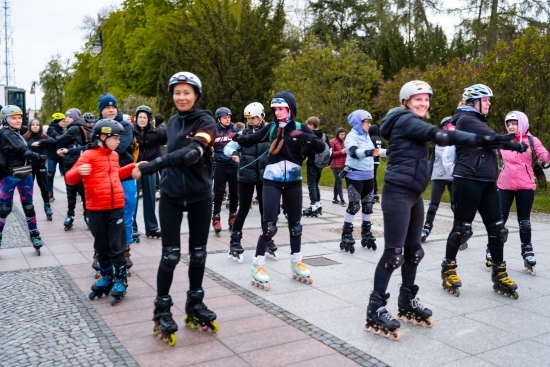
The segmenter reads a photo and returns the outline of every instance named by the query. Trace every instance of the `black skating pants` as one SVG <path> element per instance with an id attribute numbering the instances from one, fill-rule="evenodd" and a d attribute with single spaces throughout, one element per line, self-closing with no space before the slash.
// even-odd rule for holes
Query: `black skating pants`
<path id="1" fill-rule="evenodd" d="M 218 214 L 220 213 L 225 191 L 226 183 L 228 184 L 229 189 L 230 209 L 230 213 L 234 213 L 237 211 L 238 201 L 238 183 L 237 179 L 238 171 L 238 167 L 214 167 L 214 179 L 213 188 L 214 194 L 213 213 Z"/>
<path id="2" fill-rule="evenodd" d="M 32 166 L 32 173 L 33 181 L 36 180 L 44 203 L 45 204 L 49 203 L 49 193 L 47 185 L 48 185 L 47 176 L 47 171 L 45 166 Z"/>
<path id="3" fill-rule="evenodd" d="M 452 191 L 452 181 L 446 180 L 432 180 L 431 185 L 431 190 L 430 205 L 434 205 L 438 207 L 441 201 L 441 199 L 446 187 L 450 195 L 451 205 L 454 209 L 454 205 Z M 432 211 L 429 208 L 426 214 L 426 223 L 432 225 L 436 215 L 436 211 Z"/>
<path id="4" fill-rule="evenodd" d="M 75 211 L 77 200 L 77 195 L 80 195 L 81 199 L 82 199 L 84 211 L 86 212 L 84 187 L 81 181 L 76 185 L 66 185 L 66 192 L 67 196 L 68 204 L 67 216 L 75 216 Z"/>
<path id="5" fill-rule="evenodd" d="M 535 191 L 533 190 L 519 190 L 515 191 L 507 190 L 500 190 L 500 195 L 502 207 L 503 218 L 506 224 L 508 218 L 511 206 L 515 197 L 518 223 L 524 220 L 530 221 L 530 215 L 534 201 Z M 522 243 L 531 243 L 531 230 L 530 228 L 523 233 L 520 229 L 520 239 Z"/>
<path id="6" fill-rule="evenodd" d="M 120 209 L 97 211 L 88 211 L 87 215 L 89 219 L 89 227 L 94 238 L 94 247 L 100 266 L 104 269 L 108 268 L 111 264 L 117 268 L 126 264 L 124 253 L 126 249 L 126 229 L 124 219 L 124 211 L 121 207 Z"/>
<path id="7" fill-rule="evenodd" d="M 307 164 L 307 184 L 310 202 L 311 206 L 312 205 L 321 200 L 319 187 L 319 183 L 321 178 L 322 168 L 319 168 L 313 164 Z"/>
<path id="8" fill-rule="evenodd" d="M 233 231 L 242 231 L 243 226 L 246 218 L 249 212 L 253 197 L 254 193 L 254 190 L 256 190 L 260 214 L 263 216 L 263 182 L 251 183 L 245 183 L 239 182 L 238 189 L 239 187 L 239 207 L 233 227 Z"/>

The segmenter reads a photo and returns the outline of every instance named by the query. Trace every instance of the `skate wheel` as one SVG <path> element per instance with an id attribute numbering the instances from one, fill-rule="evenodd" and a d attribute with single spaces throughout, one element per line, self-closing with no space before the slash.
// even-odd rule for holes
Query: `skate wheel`
<path id="1" fill-rule="evenodd" d="M 195 329 L 199 329 L 201 326 L 201 325 L 197 323 L 193 323 L 192 327 Z"/>
<path id="2" fill-rule="evenodd" d="M 373 327 L 373 333 L 377 335 L 378 335 L 380 334 L 382 330 L 380 329 L 374 329 Z"/>
<path id="3" fill-rule="evenodd" d="M 256 287 L 258 287 L 259 288 L 261 284 L 258 282 L 255 283 Z"/>
<path id="4" fill-rule="evenodd" d="M 216 232 L 216 235 L 219 239 L 221 236 L 222 235 L 218 232 Z"/>
<path id="5" fill-rule="evenodd" d="M 132 271 L 128 270 L 127 275 L 129 277 L 131 277 L 132 273 Z"/>
<path id="6" fill-rule="evenodd" d="M 201 325 L 200 327 L 203 332 L 205 332 L 209 330 L 209 326 L 207 325 Z"/>
<path id="7" fill-rule="evenodd" d="M 355 252 L 355 247 L 353 246 L 351 246 L 349 251 L 351 255 L 352 254 Z"/>
<path id="8" fill-rule="evenodd" d="M 94 291 L 93 291 L 89 294 L 88 298 L 91 300 L 94 300 L 96 297 L 96 295 Z"/>
<path id="9" fill-rule="evenodd" d="M 153 330 L 153 335 L 156 336 L 160 335 L 159 334 L 159 329 L 157 325 L 155 323 L 153 326 L 152 332 Z"/>
<path id="10" fill-rule="evenodd" d="M 307 284 L 312 284 L 313 283 L 313 279 L 310 277 L 308 277 L 307 280 Z"/>
<path id="11" fill-rule="evenodd" d="M 434 320 L 430 317 L 425 320 L 425 323 L 428 328 L 432 328 L 434 325 Z"/>
<path id="12" fill-rule="evenodd" d="M 265 287 L 262 283 L 259 287 L 259 288 L 263 290 Z"/>
<path id="13" fill-rule="evenodd" d="M 496 292 L 498 292 L 498 287 L 495 285 L 493 285 L 493 290 Z"/>
<path id="14" fill-rule="evenodd" d="M 42 255 L 41 254 L 40 249 L 36 249 L 37 255 L 38 256 Z"/>
<path id="15" fill-rule="evenodd" d="M 253 279 L 251 282 L 251 285 L 255 285 L 255 281 Z"/>
<path id="16" fill-rule="evenodd" d="M 343 250 L 345 250 L 345 245 L 344 247 L 343 243 L 340 244 L 340 249 Z"/>
<path id="17" fill-rule="evenodd" d="M 368 332 L 372 331 L 372 327 L 367 324 L 369 323 L 365 322 L 364 327 L 367 332 Z"/>
<path id="18" fill-rule="evenodd" d="M 395 341 L 399 341 L 401 338 L 401 332 L 398 330 L 396 330 L 392 332 L 392 339 Z"/>
<path id="19" fill-rule="evenodd" d="M 455 288 L 453 294 L 457 297 L 461 296 L 460 295 L 460 290 L 457 288 Z"/>
<path id="20" fill-rule="evenodd" d="M 376 251 L 377 247 L 375 243 L 373 243 L 372 246 L 372 250 L 375 251 Z"/>
<path id="21" fill-rule="evenodd" d="M 216 321 L 212 321 L 210 324 L 210 331 L 211 333 L 215 333 L 219 330 L 219 326 L 217 322 Z"/>
<path id="22" fill-rule="evenodd" d="M 383 330 L 383 331 L 382 335 L 387 338 L 391 337 L 389 336 L 392 335 L 388 330 L 387 330 Z"/>
<path id="23" fill-rule="evenodd" d="M 519 293 L 518 295 L 517 291 L 513 291 L 510 295 L 513 299 L 518 299 L 519 297 Z"/>
<path id="24" fill-rule="evenodd" d="M 266 290 L 264 291 L 269 291 L 270 289 L 270 285 L 271 284 L 267 283 L 264 288 Z"/>
<path id="25" fill-rule="evenodd" d="M 298 276 L 295 274 L 292 275 L 293 279 L 298 279 Z"/>
<path id="26" fill-rule="evenodd" d="M 111 306 L 115 306 L 116 302 L 117 302 L 117 298 L 113 297 L 111 297 L 110 302 Z"/>
<path id="27" fill-rule="evenodd" d="M 95 279 L 99 279 L 100 278 L 100 274 L 98 273 L 95 274 Z"/>
<path id="28" fill-rule="evenodd" d="M 175 346 L 177 339 L 176 335 L 175 334 L 171 334 L 167 337 L 165 337 L 164 341 L 168 343 L 171 347 Z"/>
<path id="29" fill-rule="evenodd" d="M 403 320 L 405 316 L 401 314 L 398 314 L 398 318 L 399 320 Z"/>
<path id="30" fill-rule="evenodd" d="M 192 325 L 192 323 L 189 317 L 187 316 L 189 315 L 185 315 L 183 320 L 186 327 L 191 327 Z"/>
<path id="31" fill-rule="evenodd" d="M 275 260 L 278 260 L 279 259 L 277 254 L 275 251 L 272 255 Z"/>

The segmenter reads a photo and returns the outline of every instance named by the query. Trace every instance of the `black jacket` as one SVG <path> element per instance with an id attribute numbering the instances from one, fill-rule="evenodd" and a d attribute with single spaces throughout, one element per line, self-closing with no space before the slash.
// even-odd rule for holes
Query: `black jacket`
<path id="1" fill-rule="evenodd" d="M 60 136 L 63 135 L 64 131 L 62 126 L 60 126 L 58 122 L 52 122 L 48 127 L 46 134 L 50 137 L 54 139 L 55 139 Z M 57 155 L 57 146 L 55 145 L 50 145 L 52 146 L 48 146 L 46 150 L 48 159 L 62 159 L 61 157 Z"/>
<path id="2" fill-rule="evenodd" d="M 379 146 L 381 147 L 381 141 L 379 135 L 379 127 L 376 125 L 371 125 L 368 132 L 369 135 L 373 144 L 376 148 Z M 380 160 L 381 159 L 377 156 L 373 157 L 374 161 L 375 164 L 379 164 Z"/>
<path id="3" fill-rule="evenodd" d="M 156 127 L 149 122 L 143 129 L 136 124 L 134 126 L 134 137 L 139 145 L 138 144 L 139 153 L 137 161 L 151 161 L 161 156 L 161 146 L 167 143 L 166 127 L 164 125 Z"/>
<path id="4" fill-rule="evenodd" d="M 9 169 L 24 166 L 32 163 L 31 159 L 34 153 L 28 149 L 26 142 L 19 132 L 15 131 L 8 127 L 0 127 L 0 147 L 6 160 L 6 169 Z M 2 176 L 6 177 L 2 172 Z"/>
<path id="5" fill-rule="evenodd" d="M 118 113 L 114 120 L 118 122 L 122 125 L 124 129 L 124 133 L 120 137 L 120 142 L 119 146 L 115 150 L 119 156 L 119 161 L 120 167 L 130 164 L 134 162 L 133 155 L 133 148 L 132 144 L 133 138 L 133 128 L 131 124 L 127 121 L 123 119 L 123 115 L 119 110 Z M 132 180 L 131 176 L 124 180 Z"/>
<path id="6" fill-rule="evenodd" d="M 87 140 L 86 134 L 91 135 L 90 130 L 84 121 L 79 119 L 72 122 L 65 132 L 65 133 L 55 138 L 57 143 L 57 148 L 66 148 L 68 149 L 80 146 L 85 146 L 87 143 L 86 138 Z M 63 164 L 65 168 L 69 169 L 77 162 L 78 156 L 74 155 L 66 154 L 63 158 Z"/>
<path id="7" fill-rule="evenodd" d="M 234 161 L 229 157 L 225 156 L 223 151 L 225 146 L 231 141 L 231 137 L 239 132 L 236 126 L 232 122 L 226 127 L 222 126 L 219 122 L 216 125 L 216 135 L 214 143 L 214 167 L 232 167 L 237 168 L 239 165 L 239 163 Z"/>
<path id="8" fill-rule="evenodd" d="M 216 134 L 216 123 L 210 111 L 194 109 L 184 113 L 179 112 L 171 117 L 167 125 L 167 155 L 193 145 L 202 147 L 203 154 L 198 162 L 189 166 L 168 166 L 162 170 L 160 186 L 162 194 L 185 205 L 212 198 L 212 149 L 214 138 Z M 203 137 L 208 136 L 208 143 Z"/>
<path id="9" fill-rule="evenodd" d="M 48 148 L 54 147 L 54 150 L 57 145 L 55 139 L 48 137 L 42 139 L 39 134 L 32 133 L 30 137 L 26 140 L 28 148 L 32 151 L 41 155 L 45 155 L 47 151 L 52 150 Z M 45 167 L 47 162 L 36 161 L 32 161 L 32 165 L 36 167 Z M 31 146 L 35 142 L 40 142 L 40 146 Z"/>
<path id="10" fill-rule="evenodd" d="M 238 181 L 244 183 L 255 183 L 263 181 L 263 176 L 266 164 L 267 164 L 268 152 L 270 144 L 269 142 L 262 142 L 249 147 L 239 147 L 240 155 Z M 243 136 L 252 135 L 254 132 L 252 128 L 247 125 L 243 132 Z M 255 130 L 257 131 L 261 130 L 266 125 L 263 123 Z"/>

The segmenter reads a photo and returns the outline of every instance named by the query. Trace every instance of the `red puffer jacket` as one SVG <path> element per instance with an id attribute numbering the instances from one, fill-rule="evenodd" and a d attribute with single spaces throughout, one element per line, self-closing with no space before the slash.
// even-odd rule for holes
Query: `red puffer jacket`
<path id="1" fill-rule="evenodd" d="M 340 169 L 344 167 L 346 159 L 346 154 L 341 152 L 344 150 L 344 141 L 336 137 L 332 139 L 329 142 L 333 152 L 332 161 L 331 159 L 330 166 L 332 168 L 340 168 Z"/>
<path id="2" fill-rule="evenodd" d="M 136 163 L 132 163 L 120 168 L 119 163 L 119 157 L 116 152 L 107 148 L 99 147 L 92 149 L 86 150 L 80 157 L 75 164 L 65 175 L 65 180 L 68 185 L 75 185 L 82 180 L 85 189 L 86 207 L 89 210 L 107 210 L 124 208 L 124 194 L 121 180 L 130 176 Z M 90 164 L 92 168 L 90 175 L 85 176 L 81 176 L 78 168 L 84 164 Z"/>

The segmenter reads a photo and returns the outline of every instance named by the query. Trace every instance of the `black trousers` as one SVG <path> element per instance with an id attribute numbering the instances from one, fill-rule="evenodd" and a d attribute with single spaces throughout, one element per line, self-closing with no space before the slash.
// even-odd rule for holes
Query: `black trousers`
<path id="1" fill-rule="evenodd" d="M 234 213 L 237 211 L 238 201 L 238 183 L 237 179 L 238 171 L 238 167 L 214 167 L 214 185 L 213 183 L 214 196 L 213 213 L 218 214 L 220 213 L 226 185 L 228 182 L 230 201 L 230 213 Z"/>
<path id="2" fill-rule="evenodd" d="M 88 211 L 87 215 L 89 219 L 89 225 L 91 232 L 94 237 L 94 247 L 100 266 L 104 269 L 108 268 L 111 264 L 117 268 L 126 264 L 124 254 L 126 247 L 126 229 L 124 219 L 124 211 L 122 207 L 119 209 L 96 211 Z"/>
<path id="3" fill-rule="evenodd" d="M 184 212 L 188 212 L 189 240 L 188 248 L 190 252 L 206 250 L 212 212 L 211 199 L 201 201 L 186 205 L 182 204 L 162 194 L 159 203 L 159 218 L 162 231 L 162 242 L 163 252 L 165 247 L 181 247 L 181 237 L 180 230 Z M 189 266 L 188 274 L 189 280 L 189 289 L 194 290 L 201 288 L 204 275 L 205 264 L 199 264 L 191 262 Z M 159 266 L 157 277 L 157 294 L 160 296 L 168 295 L 173 281 L 173 272 L 164 270 L 162 266 Z"/>
<path id="4" fill-rule="evenodd" d="M 450 194 L 451 206 L 454 211 L 454 205 L 452 191 L 452 181 L 446 180 L 432 180 L 431 185 L 431 190 L 430 205 L 434 205 L 439 206 L 440 202 L 446 187 Z M 433 211 L 429 208 L 426 214 L 426 223 L 433 224 L 434 218 L 435 220 L 436 211 Z"/>
<path id="5" fill-rule="evenodd" d="M 504 222 L 507 222 L 511 206 L 515 198 L 518 224 L 521 221 L 526 220 L 530 221 L 530 214 L 534 200 L 535 192 L 534 190 L 520 190 L 516 191 L 506 190 L 500 190 L 500 195 Z M 531 243 L 531 230 L 530 228 L 524 231 L 520 230 L 520 239 L 522 243 Z"/>
<path id="6" fill-rule="evenodd" d="M 233 228 L 233 231 L 237 232 L 242 230 L 245 220 L 249 212 L 253 197 L 255 188 L 256 189 L 260 213 L 263 217 L 263 182 L 251 183 L 245 183 L 239 182 L 238 189 L 239 187 L 239 207 Z M 261 222 L 260 225 L 264 225 Z"/>
<path id="7" fill-rule="evenodd" d="M 307 184 L 310 202 L 311 206 L 312 205 L 321 200 L 319 188 L 319 184 L 322 172 L 322 168 L 318 168 L 318 167 L 312 164 L 307 164 Z"/>
<path id="8" fill-rule="evenodd" d="M 33 182 L 36 178 L 44 204 L 49 203 L 49 196 L 47 176 L 47 171 L 45 166 L 32 166 L 32 170 Z"/>
<path id="9" fill-rule="evenodd" d="M 84 211 L 86 211 L 84 186 L 81 181 L 76 185 L 66 185 L 66 191 L 68 203 L 68 207 L 67 216 L 75 216 L 75 211 L 77 199 L 77 193 L 82 198 Z"/>

